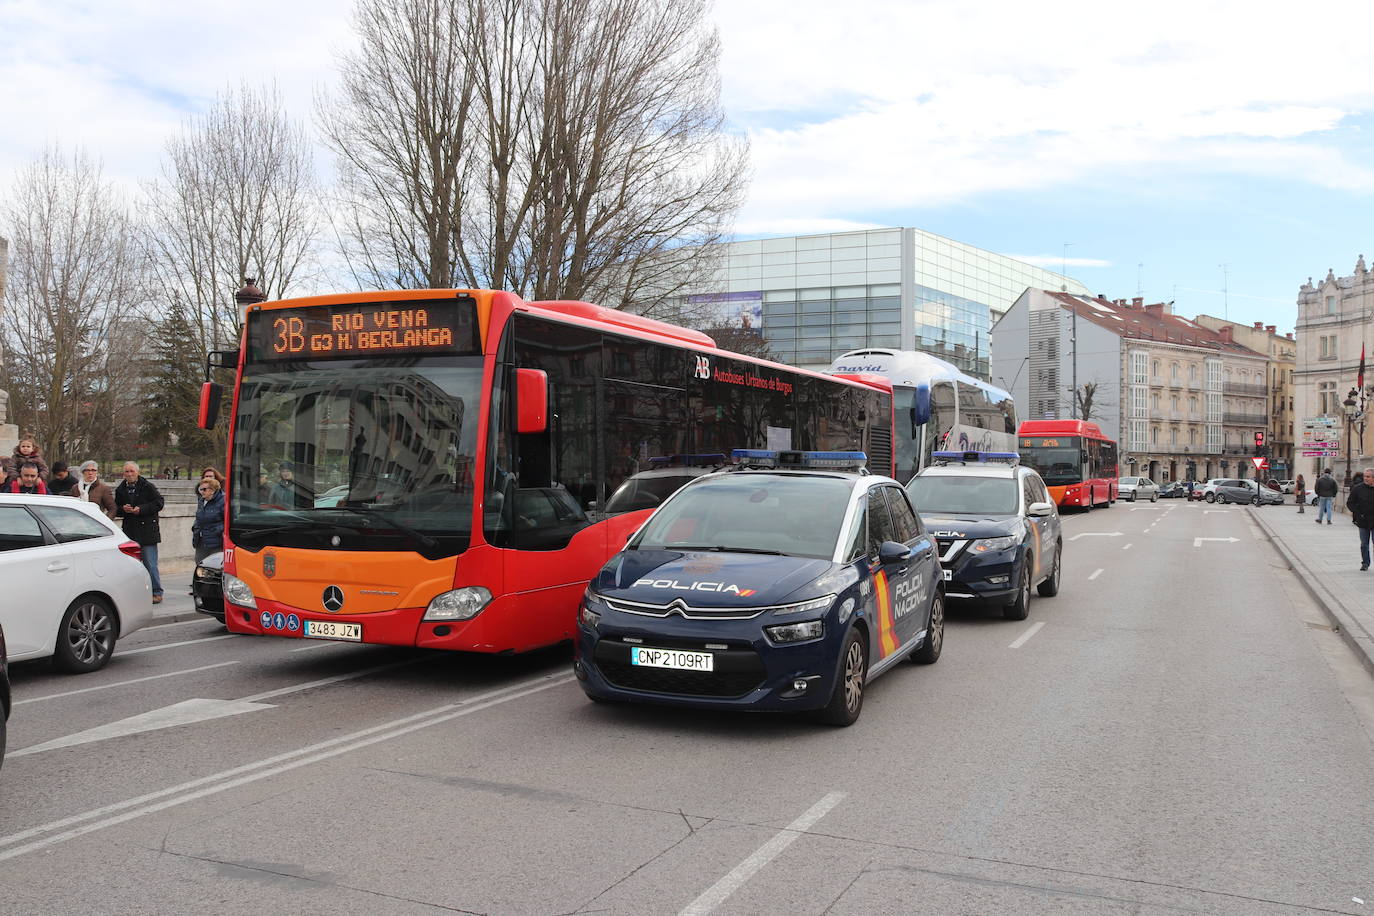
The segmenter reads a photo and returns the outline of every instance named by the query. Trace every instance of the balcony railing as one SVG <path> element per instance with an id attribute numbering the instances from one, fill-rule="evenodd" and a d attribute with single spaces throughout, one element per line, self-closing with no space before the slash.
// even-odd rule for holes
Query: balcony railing
<path id="1" fill-rule="evenodd" d="M 1264 427 L 1268 422 L 1268 418 L 1266 414 L 1261 413 L 1257 414 L 1245 413 L 1224 412 L 1222 423 L 1229 425 L 1236 425 Z"/>
<path id="2" fill-rule="evenodd" d="M 1263 384 L 1237 383 L 1229 383 L 1224 383 L 1222 391 L 1225 394 L 1251 396 L 1266 396 L 1268 393 L 1267 386 Z"/>

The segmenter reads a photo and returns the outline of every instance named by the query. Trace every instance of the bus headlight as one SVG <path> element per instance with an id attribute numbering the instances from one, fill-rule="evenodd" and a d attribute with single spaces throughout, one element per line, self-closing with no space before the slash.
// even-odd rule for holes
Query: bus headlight
<path id="1" fill-rule="evenodd" d="M 250 588 L 244 581 L 229 573 L 222 573 L 222 590 L 225 600 L 237 606 L 256 609 L 257 605 L 255 598 Z"/>
<path id="2" fill-rule="evenodd" d="M 430 601 L 423 616 L 422 621 L 465 620 L 475 617 L 492 600 L 492 594 L 488 589 L 479 586 L 459 588 L 439 594 Z"/>

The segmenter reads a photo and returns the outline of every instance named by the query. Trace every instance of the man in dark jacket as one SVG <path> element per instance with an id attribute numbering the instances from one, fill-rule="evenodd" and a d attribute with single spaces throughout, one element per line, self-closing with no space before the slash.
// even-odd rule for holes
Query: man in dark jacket
<path id="1" fill-rule="evenodd" d="M 1371 531 L 1374 527 L 1374 468 L 1366 468 L 1351 488 L 1347 497 L 1347 505 L 1355 525 L 1359 528 L 1361 553 L 1361 571 L 1367 571 L 1370 566 L 1370 547 Z"/>
<path id="2" fill-rule="evenodd" d="M 1317 504 L 1318 510 L 1316 523 L 1321 524 L 1324 516 L 1327 524 L 1331 524 L 1333 500 L 1339 490 L 1339 486 L 1332 475 L 1331 471 L 1328 467 L 1318 479 L 1314 487 L 1317 498 Z"/>
<path id="3" fill-rule="evenodd" d="M 5 488 L 5 492 L 27 494 L 48 494 L 49 490 L 39 475 L 39 470 L 37 464 L 32 462 L 24 462 L 19 470 L 18 477 L 10 482 Z"/>
<path id="4" fill-rule="evenodd" d="M 123 532 L 141 546 L 142 561 L 151 577 L 152 601 L 155 605 L 163 600 L 163 590 L 158 569 L 158 545 L 161 541 L 158 514 L 164 506 L 164 499 L 154 485 L 140 475 L 139 466 L 133 462 L 126 462 L 123 468 L 123 480 L 115 490 L 116 515 L 123 518 Z"/>
<path id="5" fill-rule="evenodd" d="M 67 463 L 57 461 L 52 465 L 51 476 L 47 482 L 49 491 L 52 495 L 59 495 L 77 497 L 77 480 L 70 474 Z"/>

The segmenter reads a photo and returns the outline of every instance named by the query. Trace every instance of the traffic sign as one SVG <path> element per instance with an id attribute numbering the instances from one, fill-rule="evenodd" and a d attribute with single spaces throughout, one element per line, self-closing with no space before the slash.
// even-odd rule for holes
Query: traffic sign
<path id="1" fill-rule="evenodd" d="M 1261 457 L 1255 457 L 1250 459 L 1258 471 L 1269 467 L 1267 458 Z"/>

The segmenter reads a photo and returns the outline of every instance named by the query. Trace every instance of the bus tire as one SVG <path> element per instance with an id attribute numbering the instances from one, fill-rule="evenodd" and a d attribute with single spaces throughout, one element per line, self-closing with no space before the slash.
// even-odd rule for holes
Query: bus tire
<path id="1" fill-rule="evenodd" d="M 1030 599 L 1031 581 L 1030 567 L 1032 559 L 1028 553 L 1023 562 L 1023 569 L 1016 597 L 1012 603 L 1004 606 L 1002 610 L 1004 618 L 1008 620 L 1025 620 L 1028 616 Z"/>

